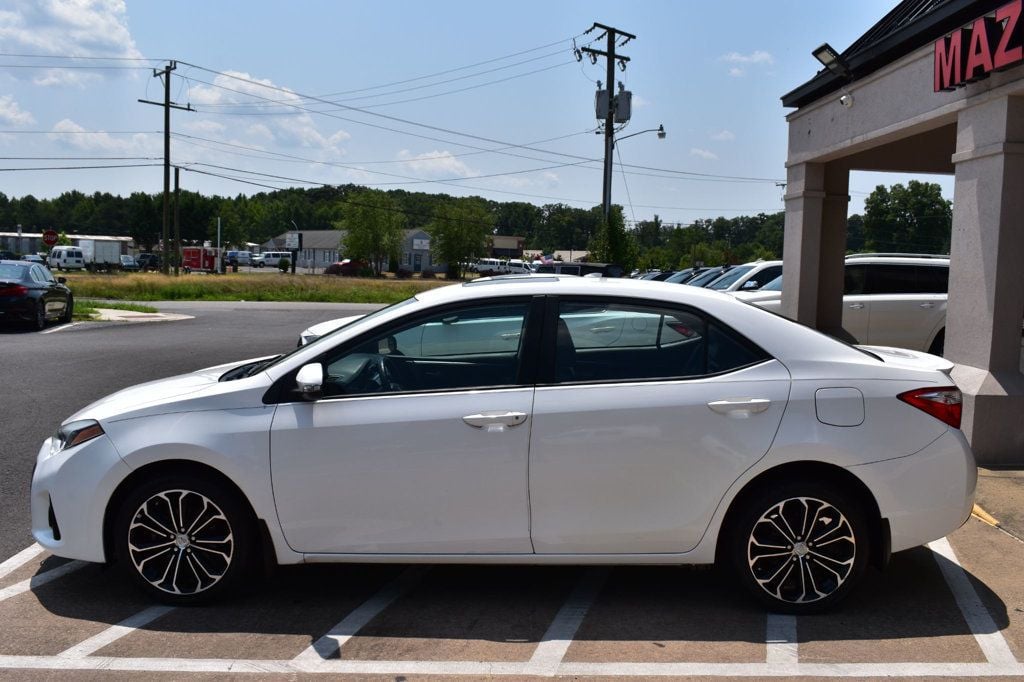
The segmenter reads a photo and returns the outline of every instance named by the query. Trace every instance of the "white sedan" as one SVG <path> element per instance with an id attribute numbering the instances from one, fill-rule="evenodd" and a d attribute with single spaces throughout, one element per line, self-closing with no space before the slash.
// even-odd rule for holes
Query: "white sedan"
<path id="1" fill-rule="evenodd" d="M 721 562 L 767 608 L 801 614 L 830 607 L 850 593 L 870 565 L 882 566 L 889 554 L 942 537 L 965 522 L 972 508 L 977 468 L 960 429 L 960 392 L 951 384 L 948 361 L 919 352 L 851 347 L 725 294 L 671 284 L 555 276 L 475 281 L 437 289 L 358 319 L 286 355 L 225 365 L 129 388 L 90 405 L 65 421 L 39 451 L 31 492 L 33 534 L 39 543 L 61 557 L 118 564 L 149 594 L 171 603 L 198 603 L 230 591 L 268 554 L 280 562 L 428 562 L 546 564 L 676 564 Z"/>

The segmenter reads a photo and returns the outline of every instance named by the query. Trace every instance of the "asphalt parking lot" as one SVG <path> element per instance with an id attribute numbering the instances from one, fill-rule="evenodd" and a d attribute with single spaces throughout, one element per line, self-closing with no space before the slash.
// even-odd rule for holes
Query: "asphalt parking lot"
<path id="1" fill-rule="evenodd" d="M 178 304 L 167 309 L 193 316 L 181 322 L 76 327 L 46 335 L 12 333 L 1 338 L 16 381 L 34 383 L 28 399 L 36 409 L 10 413 L 17 422 L 0 448 L 0 467 L 20 482 L 5 497 L 23 496 L 0 516 L 0 677 L 11 679 L 221 678 L 247 672 L 246 679 L 293 679 L 338 674 L 377 679 L 464 677 L 743 677 L 1024 677 L 1024 542 L 975 518 L 947 538 L 894 556 L 885 573 L 873 572 L 839 612 L 807 618 L 768 614 L 739 594 L 728 577 L 711 568 L 319 565 L 285 567 L 241 595 L 211 607 L 166 607 L 147 601 L 112 568 L 57 559 L 33 545 L 27 531 L 24 497 L 35 449 L 56 422 L 93 397 L 150 377 L 286 349 L 306 324 L 353 312 L 328 307 L 299 310 L 256 304 Z M 983 478 L 982 503 L 997 503 L 1008 480 Z M 154 362 L 137 362 L 125 353 L 132 347 L 147 349 Z M 59 357 L 22 370 L 27 357 Z M 54 412 L 50 421 L 39 417 L 40 404 Z"/>

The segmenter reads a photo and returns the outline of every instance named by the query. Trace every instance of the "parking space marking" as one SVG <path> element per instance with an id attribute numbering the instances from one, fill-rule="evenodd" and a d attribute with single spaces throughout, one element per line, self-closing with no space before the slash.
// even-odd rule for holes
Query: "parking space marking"
<path id="1" fill-rule="evenodd" d="M 769 613 L 767 617 L 766 628 L 766 663 L 772 667 L 783 668 L 792 668 L 798 665 L 799 659 L 797 631 L 797 619 L 793 615 Z"/>
<path id="2" fill-rule="evenodd" d="M 428 569 L 419 565 L 407 569 L 365 602 L 350 613 L 327 633 L 293 659 L 297 663 L 318 664 L 327 659 L 339 656 L 341 649 L 348 640 L 398 598 L 406 593 L 419 582 Z"/>
<path id="3" fill-rule="evenodd" d="M 42 334 L 48 334 L 57 332 L 62 331 L 81 324 L 80 322 L 73 322 L 60 325 L 49 329 L 43 330 L 38 333 Z"/>
<path id="4" fill-rule="evenodd" d="M 152 622 L 173 610 L 174 606 L 158 605 L 143 610 L 108 628 L 102 632 L 73 646 L 57 655 L 63 658 L 82 658 L 90 655 L 117 640 Z"/>
<path id="5" fill-rule="evenodd" d="M 588 611 L 603 587 L 609 575 L 609 568 L 591 568 L 586 571 L 561 608 L 547 629 L 526 667 L 525 674 L 554 675 L 560 666 L 569 647 Z"/>
<path id="6" fill-rule="evenodd" d="M 66 575 L 87 565 L 86 562 L 76 560 L 64 564 L 4 588 L 0 590 L 0 603 L 10 598 L 29 591 Z"/>
<path id="7" fill-rule="evenodd" d="M 37 543 L 35 543 L 14 555 L 0 564 L 0 579 L 2 579 L 11 573 L 17 570 L 45 551 L 43 547 Z"/>
<path id="8" fill-rule="evenodd" d="M 980 648 L 989 662 L 995 664 L 1013 664 L 1017 663 L 1005 639 L 971 584 L 954 551 L 946 537 L 927 544 L 936 556 L 936 561 L 951 592 Z"/>

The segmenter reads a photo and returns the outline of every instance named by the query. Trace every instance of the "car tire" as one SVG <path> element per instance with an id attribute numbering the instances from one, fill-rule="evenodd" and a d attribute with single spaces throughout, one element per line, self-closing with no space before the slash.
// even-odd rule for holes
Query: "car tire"
<path id="1" fill-rule="evenodd" d="M 33 321 L 33 325 L 36 331 L 41 331 L 45 328 L 47 323 L 45 305 L 44 301 L 40 298 L 35 308 L 35 313 Z"/>
<path id="2" fill-rule="evenodd" d="M 796 480 L 764 487 L 747 498 L 727 533 L 732 567 L 739 580 L 751 594 L 773 612 L 795 614 L 818 613 L 829 609 L 846 597 L 863 577 L 871 550 L 866 517 L 861 503 L 832 484 L 806 479 Z"/>
<path id="3" fill-rule="evenodd" d="M 66 302 L 66 305 L 63 313 L 60 319 L 60 323 L 66 324 L 71 322 L 73 318 L 74 300 L 72 296 L 69 296 Z"/>
<path id="4" fill-rule="evenodd" d="M 116 556 L 120 566 L 144 592 L 164 603 L 179 605 L 207 603 L 237 590 L 254 571 L 258 535 L 254 518 L 246 503 L 224 484 L 202 477 L 183 475 L 167 475 L 142 483 L 129 494 L 118 510 L 112 529 Z"/>

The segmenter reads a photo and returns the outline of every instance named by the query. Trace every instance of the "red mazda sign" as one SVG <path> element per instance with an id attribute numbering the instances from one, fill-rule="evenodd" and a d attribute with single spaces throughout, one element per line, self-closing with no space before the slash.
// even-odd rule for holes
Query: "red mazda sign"
<path id="1" fill-rule="evenodd" d="M 934 88 L 936 92 L 953 89 L 988 76 L 992 72 L 1008 68 L 1024 61 L 1024 26 L 1021 22 L 1022 0 L 1016 0 L 996 10 L 993 16 L 980 17 L 971 24 L 937 40 L 934 45 Z"/>

